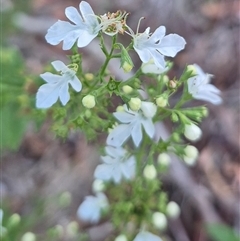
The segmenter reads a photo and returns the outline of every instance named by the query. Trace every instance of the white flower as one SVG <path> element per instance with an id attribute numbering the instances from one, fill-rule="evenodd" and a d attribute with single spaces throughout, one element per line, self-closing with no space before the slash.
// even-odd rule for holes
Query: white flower
<path id="1" fill-rule="evenodd" d="M 197 75 L 188 79 L 187 84 L 188 82 L 188 91 L 192 96 L 194 99 L 203 100 L 207 101 L 213 104 L 218 105 L 222 103 L 222 98 L 218 95 L 220 94 L 220 90 L 213 85 L 209 83 L 212 76 L 212 75 L 203 72 L 201 68 L 196 64 L 194 64 L 195 70 L 196 68 L 196 73 Z"/>
<path id="2" fill-rule="evenodd" d="M 159 237 L 149 232 L 145 231 L 141 231 L 141 232 L 137 234 L 137 235 L 134 239 L 133 241 L 161 241 L 163 240 Z"/>
<path id="3" fill-rule="evenodd" d="M 136 34 L 128 27 L 130 34 L 133 38 L 133 46 L 140 58 L 143 63 L 148 63 L 152 58 L 155 64 L 155 65 L 161 69 L 164 69 L 166 65 L 164 58 L 164 56 L 174 57 L 177 53 L 185 47 L 186 41 L 180 36 L 176 34 L 170 34 L 165 36 L 166 28 L 163 26 L 158 27 L 152 35 L 150 32 L 150 26 L 142 33 L 138 33 L 139 23 Z"/>
<path id="4" fill-rule="evenodd" d="M 111 146 L 115 146 L 117 147 L 122 146 L 123 143 L 131 136 L 134 143 L 137 148 L 142 140 L 142 126 L 149 137 L 152 139 L 155 133 L 155 128 L 152 119 L 156 113 L 157 109 L 155 103 L 142 101 L 141 108 L 138 112 L 128 109 L 126 105 L 124 105 L 125 111 L 123 112 L 116 112 L 112 114 L 122 123 L 115 127 L 110 133 L 107 138 L 107 144 Z"/>
<path id="5" fill-rule="evenodd" d="M 200 128 L 196 125 L 192 123 L 188 125 L 185 125 L 184 134 L 186 138 L 192 141 L 196 141 L 200 139 L 202 135 L 202 132 Z"/>
<path id="6" fill-rule="evenodd" d="M 112 180 L 116 183 L 120 183 L 120 182 L 123 178 L 127 179 L 131 179 L 135 176 L 136 162 L 135 157 L 133 156 L 129 156 L 129 153 L 124 149 L 120 147 L 114 148 L 116 147 L 108 146 L 105 148 L 107 156 L 103 156 L 101 157 L 104 163 L 97 166 L 97 167 L 94 173 L 94 177 L 101 180 L 107 181 Z"/>
<path id="7" fill-rule="evenodd" d="M 58 71 L 60 71 L 61 75 L 51 74 L 53 73 L 47 72 L 45 73 L 40 75 L 47 83 L 41 86 L 38 91 L 36 97 L 36 107 L 39 108 L 48 108 L 50 107 L 60 98 L 61 103 L 64 105 L 69 101 L 70 97 L 68 90 L 70 84 L 74 90 L 78 92 L 82 90 L 82 85 L 79 79 L 78 79 L 74 70 L 68 68 L 63 62 L 59 61 L 54 61 L 50 64 L 52 64 L 54 68 Z"/>
<path id="8" fill-rule="evenodd" d="M 95 196 L 87 196 L 83 202 L 79 207 L 77 211 L 78 218 L 84 221 L 92 223 L 96 223 L 100 220 L 101 216 L 101 212 L 106 210 L 108 207 L 109 206 L 107 198 L 104 193 L 103 193 L 100 192 L 96 194 L 96 198 Z"/>
<path id="9" fill-rule="evenodd" d="M 67 50 L 71 48 L 77 40 L 77 45 L 79 48 L 87 46 L 98 34 L 101 29 L 101 27 L 98 21 L 98 17 L 94 13 L 90 5 L 86 2 L 82 1 L 79 5 L 81 16 L 78 11 L 75 7 L 66 7 L 65 14 L 69 20 L 73 22 L 74 24 L 64 21 L 59 20 L 53 25 L 49 28 L 46 37 L 47 42 L 53 45 L 56 45 L 63 41 L 63 50 Z"/>

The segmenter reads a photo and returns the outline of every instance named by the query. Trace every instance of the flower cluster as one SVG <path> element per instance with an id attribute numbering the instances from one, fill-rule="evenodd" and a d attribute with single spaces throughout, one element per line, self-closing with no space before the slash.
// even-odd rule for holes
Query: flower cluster
<path id="1" fill-rule="evenodd" d="M 171 158 L 167 153 L 172 151 L 184 160 L 187 165 L 194 165 L 198 156 L 198 150 L 192 145 L 182 146 L 181 134 L 191 141 L 196 141 L 201 138 L 202 132 L 198 125 L 202 118 L 206 116 L 206 109 L 200 108 L 180 108 L 184 103 L 192 99 L 203 100 L 217 105 L 221 103 L 220 91 L 210 83 L 211 75 L 207 74 L 196 64 L 188 66 L 179 80 L 175 78 L 170 80 L 166 74 L 171 69 L 171 63 L 167 62 L 167 57 L 175 57 L 177 53 L 184 49 L 186 44 L 185 39 L 177 34 L 166 34 L 165 26 L 159 26 L 153 33 L 148 26 L 143 33 L 139 31 L 141 19 L 140 19 L 135 33 L 127 24 L 128 13 L 124 11 L 109 12 L 102 15 L 96 15 L 87 1 L 81 1 L 78 9 L 74 7 L 66 7 L 65 14 L 69 21 L 59 20 L 49 28 L 45 38 L 49 44 L 54 45 L 62 44 L 62 50 L 72 50 L 71 63 L 67 65 L 57 59 L 51 63 L 57 73 L 53 74 L 49 72 L 40 75 L 45 82 L 38 90 L 36 96 L 36 108 L 45 109 L 53 106 L 59 100 L 64 107 L 69 101 L 71 95 L 74 99 L 74 103 L 66 106 L 67 112 L 72 117 L 69 126 L 79 127 L 92 137 L 99 130 L 109 130 L 106 142 L 105 155 L 101 156 L 102 163 L 97 166 L 94 173 L 94 181 L 91 189 L 95 194 L 86 197 L 77 210 L 78 219 L 94 224 L 100 221 L 103 215 L 113 213 L 110 204 L 115 198 L 119 204 L 116 212 L 128 212 L 129 216 L 138 214 L 138 205 L 144 210 L 145 200 L 159 192 L 160 182 L 157 178 L 161 171 L 171 165 Z M 81 58 L 77 51 L 91 43 L 96 38 L 100 39 L 100 47 L 106 58 L 102 66 L 96 75 L 82 73 Z M 155 210 L 160 209 L 158 203 L 153 209 L 141 214 L 141 221 L 143 214 L 148 215 L 147 220 L 152 220 L 153 227 L 157 230 L 165 230 L 167 223 L 167 218 L 178 218 L 180 214 L 180 207 L 174 202 L 168 202 L 164 198 L 165 210 Z M 132 71 L 134 65 L 129 53 L 132 49 L 142 61 L 141 67 L 124 82 L 115 79 L 107 69 L 109 61 L 113 58 L 119 58 L 121 68 L 126 72 Z M 150 191 L 142 202 L 136 198 L 129 204 L 128 200 L 121 201 L 119 197 L 111 197 L 111 186 L 122 183 L 127 186 L 128 192 L 134 195 L 134 184 L 140 194 Z M 176 132 L 168 139 L 163 141 L 157 138 L 157 122 L 169 117 L 179 126 Z M 143 221 L 131 235 L 134 241 L 161 241 L 160 237 L 147 231 L 148 225 Z M 124 103 L 112 114 L 108 112 L 114 104 L 109 99 L 114 94 L 122 99 Z M 179 102 L 172 108 L 170 98 L 183 84 L 184 90 Z M 132 38 L 127 48 L 117 41 L 117 35 L 125 33 Z M 157 81 L 148 88 L 148 84 L 140 80 L 145 74 Z M 105 46 L 103 34 L 112 40 L 111 49 Z M 121 234 L 115 240 L 127 240 L 126 236 Z M 153 159 L 158 155 L 157 162 Z M 132 139 L 133 145 L 128 143 Z M 130 216 L 129 220 L 136 220 Z M 71 93 L 72 89 L 76 91 Z"/>

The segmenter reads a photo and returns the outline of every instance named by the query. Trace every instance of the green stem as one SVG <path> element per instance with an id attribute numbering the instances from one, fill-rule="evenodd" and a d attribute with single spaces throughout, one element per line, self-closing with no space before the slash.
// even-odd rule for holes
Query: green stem
<path id="1" fill-rule="evenodd" d="M 102 37 L 101 39 L 101 43 L 102 47 L 101 45 L 103 51 L 106 56 L 105 62 L 104 63 L 99 72 L 99 77 L 101 84 L 103 81 L 103 77 L 108 65 L 110 60 L 112 59 L 112 55 L 114 50 L 114 45 L 116 42 L 116 36 L 113 36 L 112 40 L 112 44 L 110 52 L 108 53 L 105 47 L 104 42 Z"/>

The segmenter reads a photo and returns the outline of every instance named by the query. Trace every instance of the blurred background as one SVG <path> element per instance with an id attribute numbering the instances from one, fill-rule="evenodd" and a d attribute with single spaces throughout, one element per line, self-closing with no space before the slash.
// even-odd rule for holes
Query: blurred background
<path id="1" fill-rule="evenodd" d="M 1 0 L 1 104 L 1 178 L 0 182 L 1 194 L 1 205 L 4 212 L 1 226 L 5 227 L 14 213 L 21 215 L 20 225 L 11 230 L 10 241 L 18 241 L 28 231 L 36 233 L 39 240 L 83 240 L 71 236 L 77 229 L 90 235 L 92 241 L 105 240 L 113 231 L 110 223 L 106 220 L 94 226 L 84 224 L 77 220 L 76 211 L 85 196 L 91 194 L 92 175 L 99 160 L 98 150 L 95 143 L 89 143 L 80 132 L 71 133 L 65 141 L 56 138 L 49 130 L 51 121 L 38 111 L 34 111 L 35 95 L 39 85 L 43 83 L 38 75 L 46 71 L 46 65 L 55 60 L 67 61 L 69 52 L 61 50 L 61 45 L 53 46 L 47 44 L 44 37 L 49 27 L 59 19 L 66 20 L 64 9 L 70 5 L 78 8 L 79 0 Z M 210 115 L 202 122 L 203 138 L 194 145 L 201 151 L 196 165 L 190 168 L 178 160 L 174 161 L 167 175 L 163 179 L 164 185 L 169 195 L 170 199 L 178 203 L 181 209 L 181 216 L 176 220 L 169 220 L 170 225 L 164 233 L 165 240 L 174 241 L 234 241 L 233 232 L 240 233 L 240 206 L 239 202 L 240 186 L 240 150 L 239 107 L 240 98 L 239 77 L 239 46 L 240 2 L 236 0 L 115 0 L 88 0 L 96 14 L 102 14 L 120 9 L 129 12 L 128 23 L 135 32 L 139 18 L 145 17 L 140 26 L 140 32 L 151 26 L 152 33 L 159 25 L 165 25 L 168 33 L 176 33 L 184 37 L 187 43 L 185 50 L 180 52 L 174 60 L 174 67 L 169 77 L 178 76 L 187 64 L 197 63 L 206 72 L 215 75 L 211 82 L 222 91 L 223 104 L 219 106 L 208 105 Z M 95 40 L 88 46 L 80 50 L 83 54 L 83 64 L 85 72 L 94 72 L 98 69 L 104 57 L 99 50 L 99 43 Z M 111 71 L 120 79 L 122 75 L 118 65 L 113 62 L 110 66 Z M 214 226 L 209 230 L 205 224 L 221 223 L 222 227 Z M 141 65 L 138 56 L 132 55 L 137 67 Z M 126 35 L 120 37 L 124 43 L 129 43 L 130 38 Z M 53 239 L 58 231 L 63 233 L 61 239 Z M 158 131 L 168 131 L 168 122 L 164 128 Z M 192 104 L 202 104 L 197 101 Z"/>

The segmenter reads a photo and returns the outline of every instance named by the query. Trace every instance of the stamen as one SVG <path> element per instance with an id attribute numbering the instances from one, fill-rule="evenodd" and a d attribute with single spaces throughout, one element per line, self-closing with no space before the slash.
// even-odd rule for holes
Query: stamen
<path id="1" fill-rule="evenodd" d="M 145 19 L 145 17 L 141 17 L 138 22 L 136 33 L 137 36 L 139 29 L 141 20 Z"/>

